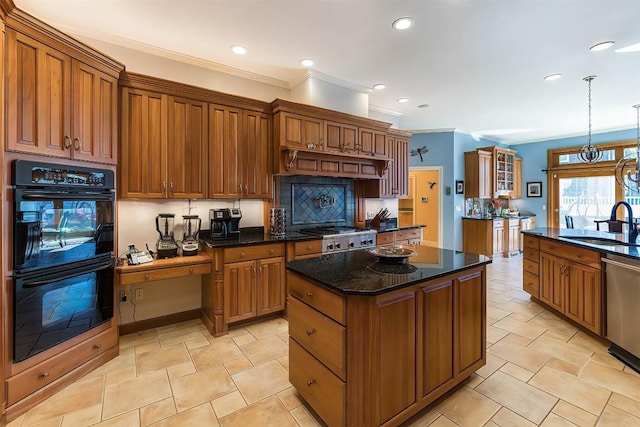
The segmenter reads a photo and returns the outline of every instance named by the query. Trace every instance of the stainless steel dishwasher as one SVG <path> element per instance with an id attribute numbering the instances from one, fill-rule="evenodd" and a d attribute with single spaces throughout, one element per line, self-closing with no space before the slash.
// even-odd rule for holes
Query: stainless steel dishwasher
<path id="1" fill-rule="evenodd" d="M 608 254 L 600 259 L 605 263 L 607 310 L 607 323 L 606 336 L 612 343 L 609 352 L 614 356 L 640 373 L 640 260 Z"/>

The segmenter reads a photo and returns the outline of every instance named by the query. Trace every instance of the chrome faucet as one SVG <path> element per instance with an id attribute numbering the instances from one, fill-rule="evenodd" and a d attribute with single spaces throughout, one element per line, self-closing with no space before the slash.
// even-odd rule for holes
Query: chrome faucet
<path id="1" fill-rule="evenodd" d="M 617 209 L 620 205 L 625 206 L 627 210 L 628 220 L 628 243 L 635 244 L 636 240 L 638 236 L 638 230 L 635 225 L 633 219 L 633 212 L 632 208 L 630 204 L 624 201 L 619 201 L 614 204 L 612 209 L 610 217 L 610 221 L 617 221 Z"/>

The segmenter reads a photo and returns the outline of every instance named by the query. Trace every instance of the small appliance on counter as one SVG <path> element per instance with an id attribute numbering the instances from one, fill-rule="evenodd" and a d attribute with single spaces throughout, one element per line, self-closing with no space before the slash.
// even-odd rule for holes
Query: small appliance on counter
<path id="1" fill-rule="evenodd" d="M 177 256 L 178 247 L 174 238 L 174 214 L 163 213 L 156 216 L 156 228 L 160 236 L 156 246 L 157 248 L 157 259 L 170 258 Z"/>
<path id="2" fill-rule="evenodd" d="M 182 256 L 192 256 L 197 255 L 199 247 L 198 237 L 201 227 L 201 219 L 196 215 L 183 215 L 183 228 L 184 232 L 181 244 L 182 252 Z"/>
<path id="3" fill-rule="evenodd" d="M 240 234 L 239 227 L 239 223 L 242 216 L 241 212 L 239 208 L 226 208 L 222 209 L 210 209 L 210 223 L 211 237 L 214 239 L 238 239 Z"/>

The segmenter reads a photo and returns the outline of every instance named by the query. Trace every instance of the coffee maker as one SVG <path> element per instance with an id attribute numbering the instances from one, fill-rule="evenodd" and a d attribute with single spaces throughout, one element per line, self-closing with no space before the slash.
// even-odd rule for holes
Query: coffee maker
<path id="1" fill-rule="evenodd" d="M 182 256 L 190 256 L 197 255 L 199 247 L 198 236 L 201 226 L 201 219 L 196 215 L 183 215 L 183 237 L 181 245 L 182 249 Z"/>
<path id="2" fill-rule="evenodd" d="M 156 246 L 157 250 L 157 259 L 176 257 L 178 248 L 174 238 L 174 214 L 162 213 L 156 217 L 156 228 L 160 236 Z"/>
<path id="3" fill-rule="evenodd" d="M 223 209 L 210 209 L 210 215 L 211 237 L 214 239 L 238 239 L 240 234 L 239 227 L 239 221 L 243 217 L 239 208 L 225 208 Z"/>

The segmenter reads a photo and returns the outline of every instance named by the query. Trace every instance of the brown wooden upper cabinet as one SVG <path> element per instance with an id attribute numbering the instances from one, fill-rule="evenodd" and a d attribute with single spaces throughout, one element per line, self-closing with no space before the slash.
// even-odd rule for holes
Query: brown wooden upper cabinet
<path id="1" fill-rule="evenodd" d="M 210 198 L 249 198 L 264 199 L 272 197 L 272 172 L 271 117 L 267 114 L 220 105 L 209 104 L 209 188 L 208 193 Z"/>
<path id="2" fill-rule="evenodd" d="M 204 198 L 206 193 L 207 139 L 207 103 L 132 88 L 122 87 L 121 151 L 119 169 L 120 177 L 119 186 L 120 196 L 124 198 Z"/>
<path id="3" fill-rule="evenodd" d="M 493 169 L 492 162 L 492 157 L 491 153 L 487 151 L 478 150 L 464 153 L 465 163 L 465 198 L 488 198 L 492 197 L 492 180 L 491 178 Z"/>
<path id="4" fill-rule="evenodd" d="M 399 198 L 408 197 L 408 150 L 409 140 L 411 133 L 409 132 L 395 130 L 386 134 L 387 153 L 391 158 L 381 180 L 365 180 L 357 181 L 358 190 L 361 197 L 374 198 Z"/>
<path id="5" fill-rule="evenodd" d="M 90 61 L 84 62 L 70 56 L 55 48 L 11 28 L 6 28 L 7 44 L 7 137 L 6 150 L 111 164 L 117 164 L 116 142 L 117 138 L 117 73 L 110 69 L 101 69 L 99 65 L 89 65 Z"/>
<path id="6" fill-rule="evenodd" d="M 465 198 L 488 198 L 497 196 L 507 196 L 511 198 L 520 198 L 522 194 L 521 160 L 516 157 L 516 151 L 495 146 L 481 148 L 475 151 L 465 153 Z"/>
<path id="7" fill-rule="evenodd" d="M 326 139 L 325 148 L 328 151 L 335 151 L 345 153 L 356 153 L 360 150 L 361 146 L 359 143 L 358 130 L 356 126 L 330 121 L 324 121 L 324 134 Z"/>
<path id="8" fill-rule="evenodd" d="M 359 128 L 360 149 L 360 153 L 376 157 L 387 158 L 391 157 L 389 150 L 389 145 L 387 142 L 387 134 L 384 132 L 366 128 Z"/>
<path id="9" fill-rule="evenodd" d="M 323 134 L 324 126 L 323 120 L 291 113 L 284 112 L 276 115 L 275 120 L 279 120 L 280 124 L 280 145 L 292 148 L 303 148 L 313 150 L 324 150 L 324 138 Z"/>

